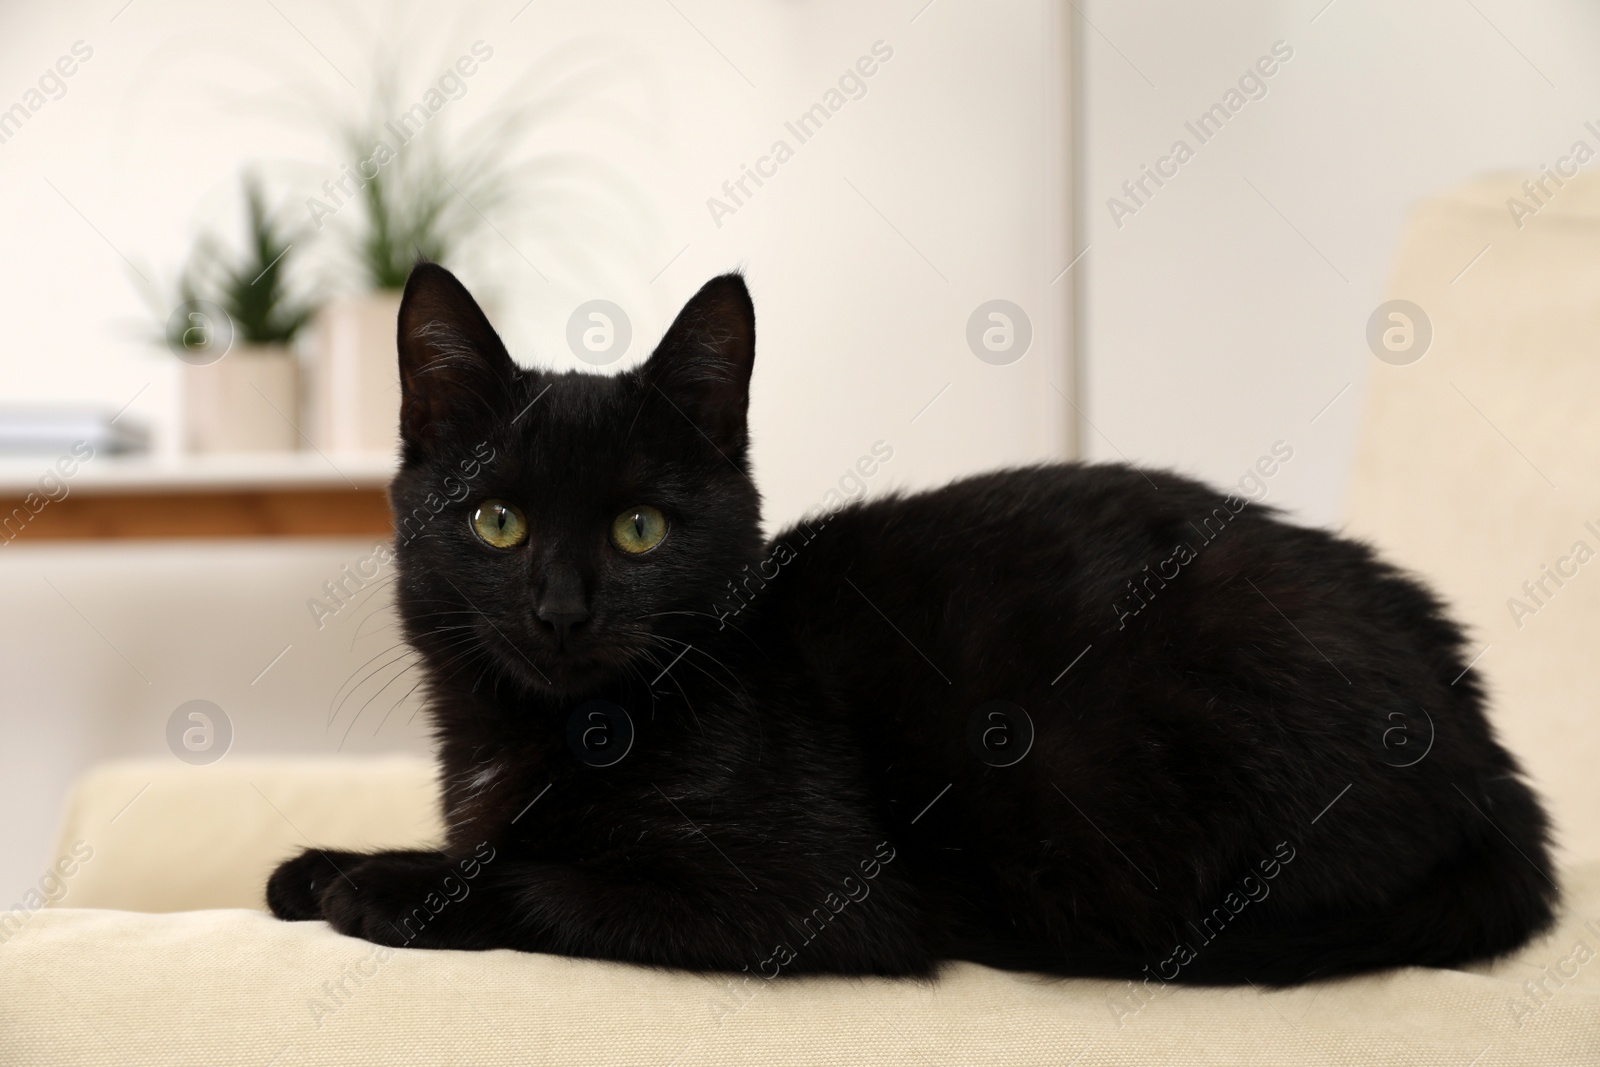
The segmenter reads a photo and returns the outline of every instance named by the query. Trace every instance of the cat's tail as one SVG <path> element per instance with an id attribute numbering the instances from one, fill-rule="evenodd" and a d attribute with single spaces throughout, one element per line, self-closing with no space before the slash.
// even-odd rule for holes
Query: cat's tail
<path id="1" fill-rule="evenodd" d="M 1552 925 L 1559 896 L 1548 846 L 1548 822 L 1534 795 L 1522 782 L 1507 778 L 1494 783 L 1492 804 L 1485 790 L 1465 826 L 1461 847 L 1404 897 L 1376 910 L 1262 924 L 1220 931 L 1213 941 L 1197 949 L 1194 960 L 1182 969 L 1182 980 L 1206 984 L 1253 982 L 1260 985 L 1287 985 L 1318 978 L 1402 966 L 1450 967 L 1510 953 Z"/>
<path id="2" fill-rule="evenodd" d="M 1517 781 L 1514 788 L 1497 790 L 1492 809 L 1496 821 L 1473 817 L 1459 849 L 1405 896 L 1372 910 L 1328 912 L 1313 916 L 1263 918 L 1247 913 L 1223 929 L 1181 939 L 1180 952 L 1163 945 L 1160 950 L 1067 952 L 1011 941 L 966 939 L 954 955 L 1001 969 L 1034 971 L 1074 977 L 1102 977 L 1170 981 L 1194 984 L 1284 986 L 1311 980 L 1404 966 L 1449 967 L 1510 953 L 1552 925 L 1559 894 L 1548 852 L 1546 819 L 1531 791 Z"/>

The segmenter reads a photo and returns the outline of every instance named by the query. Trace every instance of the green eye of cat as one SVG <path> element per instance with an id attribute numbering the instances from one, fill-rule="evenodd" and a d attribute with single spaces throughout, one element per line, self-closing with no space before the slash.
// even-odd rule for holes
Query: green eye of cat
<path id="1" fill-rule="evenodd" d="M 618 548 L 630 554 L 640 554 L 650 551 L 662 541 L 666 533 L 666 521 L 664 515 L 654 507 L 644 505 L 626 510 L 616 517 L 611 527 L 611 539 Z"/>
<path id="2" fill-rule="evenodd" d="M 517 506 L 506 501 L 491 499 L 482 502 L 473 511 L 470 518 L 471 528 L 483 542 L 495 548 L 507 549 L 517 546 L 526 540 L 528 532 L 525 516 Z"/>

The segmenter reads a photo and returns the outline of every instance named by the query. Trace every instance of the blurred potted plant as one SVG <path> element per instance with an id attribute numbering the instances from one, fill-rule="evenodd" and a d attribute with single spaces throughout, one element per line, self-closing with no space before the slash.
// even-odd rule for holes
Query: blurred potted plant
<path id="1" fill-rule="evenodd" d="M 631 139 L 650 129 L 628 102 L 633 76 L 612 49 L 589 42 L 563 46 L 530 67 L 486 109 L 462 103 L 493 58 L 495 50 L 480 40 L 458 56 L 424 59 L 382 47 L 365 115 L 335 125 L 334 140 L 343 163 L 306 202 L 315 229 L 333 228 L 358 291 L 330 298 L 316 318 L 308 351 L 305 428 L 312 443 L 325 451 L 395 452 L 399 409 L 395 332 L 401 291 L 413 266 L 422 258 L 460 270 L 465 253 L 479 266 L 508 251 L 537 274 L 538 270 L 517 243 L 536 229 L 540 245 L 554 257 L 558 251 L 569 278 L 597 274 L 593 234 L 603 229 L 634 241 L 654 224 L 636 185 L 599 155 L 554 146 L 570 143 L 572 130 L 620 132 Z M 308 118 L 340 113 L 335 101 L 313 96 Z M 425 85 L 401 78 L 402 71 L 443 71 Z M 483 230 L 494 230 L 496 241 L 478 241 Z M 457 120 L 470 113 L 477 116 L 458 128 Z"/>
<path id="2" fill-rule="evenodd" d="M 512 176 L 510 135 L 520 126 L 515 117 L 501 121 L 495 135 L 445 141 L 442 129 L 415 130 L 376 119 L 344 128 L 340 143 L 356 165 L 343 167 L 339 184 L 325 183 L 324 196 L 307 202 L 320 228 L 326 215 L 339 214 L 344 223 L 341 229 L 362 286 L 358 293 L 330 299 L 317 314 L 307 368 L 307 434 L 324 451 L 394 452 L 400 403 L 394 338 L 401 294 L 412 267 L 421 260 L 444 262 L 486 223 L 486 214 L 507 201 Z M 401 114 L 401 108 L 378 103 L 371 114 Z M 376 99 L 386 102 L 397 98 L 386 81 Z"/>
<path id="3" fill-rule="evenodd" d="M 296 450 L 300 435 L 293 420 L 297 417 L 298 373 L 292 343 L 311 317 L 314 309 L 290 295 L 287 277 L 296 238 L 270 215 L 259 180 L 245 176 L 246 244 L 240 255 L 230 255 L 210 233 L 196 242 L 179 283 L 180 303 L 165 323 L 165 343 L 184 363 L 182 383 L 183 436 L 186 450 L 198 453 Z"/>

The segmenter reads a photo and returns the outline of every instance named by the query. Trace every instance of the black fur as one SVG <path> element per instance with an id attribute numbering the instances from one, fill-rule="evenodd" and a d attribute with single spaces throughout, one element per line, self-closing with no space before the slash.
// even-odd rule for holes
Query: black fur
<path id="1" fill-rule="evenodd" d="M 1505 953 L 1549 925 L 1556 896 L 1543 811 L 1488 725 L 1460 632 L 1430 593 L 1353 542 L 1279 521 L 1269 511 L 1176 476 L 1115 466 L 1053 465 L 972 477 L 933 492 L 854 504 L 762 540 L 745 423 L 755 318 L 742 278 L 715 278 L 688 305 L 642 369 L 613 377 L 518 370 L 468 293 L 442 267 L 421 265 L 410 279 L 400 317 L 404 458 L 394 489 L 401 617 L 427 672 L 450 836 L 442 852 L 308 853 L 281 866 L 267 888 L 272 911 L 394 946 L 540 951 L 765 976 L 818 972 L 926 976 L 951 957 L 1052 974 L 1267 984 L 1407 964 L 1446 966 Z M 472 506 L 489 497 L 518 503 L 533 530 L 524 546 L 492 549 L 468 529 Z M 612 517 L 641 503 L 661 509 L 670 530 L 656 551 L 629 557 L 607 540 Z M 627 724 L 587 703 L 599 697 L 625 709 L 634 737 L 622 760 Z"/>

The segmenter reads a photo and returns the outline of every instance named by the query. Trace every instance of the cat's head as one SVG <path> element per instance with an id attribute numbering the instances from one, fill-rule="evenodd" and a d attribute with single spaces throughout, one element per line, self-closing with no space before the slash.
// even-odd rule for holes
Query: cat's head
<path id="1" fill-rule="evenodd" d="M 647 362 L 619 376 L 519 369 L 470 293 L 443 267 L 423 263 L 409 277 L 398 318 L 402 467 L 390 490 L 399 574 L 399 609 L 408 637 L 438 675 L 483 679 L 564 698 L 581 696 L 614 679 L 652 677 L 683 649 L 673 636 L 702 631 L 730 578 L 760 556 L 759 495 L 748 475 L 747 393 L 754 355 L 754 309 L 742 278 L 730 274 L 709 281 L 685 306 Z"/>

